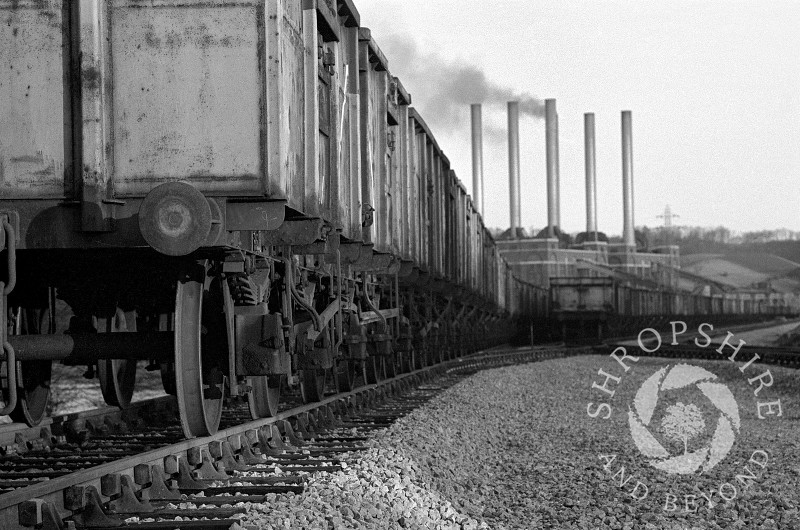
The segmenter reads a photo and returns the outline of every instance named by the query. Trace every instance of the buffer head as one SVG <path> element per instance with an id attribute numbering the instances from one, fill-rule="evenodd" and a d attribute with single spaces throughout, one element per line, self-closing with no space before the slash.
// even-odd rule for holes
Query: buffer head
<path id="1" fill-rule="evenodd" d="M 160 253 L 172 256 L 185 256 L 198 249 L 207 239 L 211 230 L 212 220 L 211 208 L 208 201 L 198 189 L 186 182 L 169 182 L 160 185 L 150 191 L 143 201 L 139 211 L 139 224 L 142 235 L 148 244 Z"/>

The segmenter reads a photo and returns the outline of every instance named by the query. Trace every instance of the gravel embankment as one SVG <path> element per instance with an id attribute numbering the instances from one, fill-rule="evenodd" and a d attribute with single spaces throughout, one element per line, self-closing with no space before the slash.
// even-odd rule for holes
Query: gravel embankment
<path id="1" fill-rule="evenodd" d="M 287 494 L 269 495 L 270 502 L 263 504 L 245 504 L 249 509 L 238 528 L 257 529 L 307 528 L 312 529 L 400 529 L 435 528 L 451 530 L 473 530 L 490 528 L 486 524 L 460 513 L 442 495 L 427 488 L 419 475 L 419 467 L 401 452 L 385 448 L 374 447 L 358 455 L 347 456 L 343 471 L 331 473 L 315 473 L 310 479 L 302 495 Z M 241 479 L 246 483 L 246 476 Z"/>
<path id="2" fill-rule="evenodd" d="M 782 419 L 757 420 L 753 390 L 733 363 L 689 361 L 692 365 L 707 368 L 729 387 L 738 401 L 743 426 L 727 459 L 704 475 L 670 476 L 649 466 L 633 444 L 628 425 L 628 407 L 642 382 L 661 367 L 676 364 L 674 360 L 642 358 L 621 380 L 611 403 L 615 410 L 608 421 L 588 417 L 586 404 L 602 402 L 604 394 L 591 389 L 592 382 L 604 383 L 597 371 L 602 368 L 618 377 L 625 372 L 609 357 L 592 356 L 545 362 L 484 372 L 455 387 L 431 405 L 402 420 L 382 437 L 381 444 L 405 449 L 409 456 L 423 464 L 423 477 L 468 514 L 482 517 L 494 528 L 800 528 L 797 506 L 800 502 L 800 418 L 796 406 L 800 392 L 800 376 L 796 370 L 770 367 L 776 383 L 761 394 L 770 401 L 781 398 L 784 410 Z M 729 504 L 709 492 L 741 475 L 745 464 L 757 448 L 769 453 L 766 473 Z M 629 495 L 638 480 L 648 486 L 648 497 L 638 502 Z M 625 464 L 627 476 L 635 477 L 622 489 L 618 488 L 619 478 L 612 478 Z M 698 513 L 685 513 L 686 496 L 695 494 L 699 508 Z M 669 494 L 679 497 L 675 512 L 664 510 Z M 607 471 L 599 455 L 618 455 Z M 701 495 L 693 488 L 696 483 L 715 505 L 711 511 Z M 698 397 L 687 392 L 678 398 L 696 401 Z M 707 418 L 711 411 L 701 403 Z"/>
<path id="3" fill-rule="evenodd" d="M 366 454 L 352 456 L 349 468 L 339 473 L 314 475 L 305 495 L 277 495 L 274 501 L 262 506 L 252 506 L 241 526 L 257 528 L 512 528 L 711 529 L 744 528 L 749 529 L 800 528 L 800 414 L 797 409 L 800 378 L 797 371 L 770 366 L 776 383 L 762 392 L 761 399 L 782 399 L 783 418 L 758 420 L 753 389 L 734 363 L 693 361 L 687 363 L 708 369 L 730 388 L 738 403 L 741 427 L 730 455 L 705 474 L 670 475 L 651 467 L 635 447 L 628 424 L 628 407 L 641 383 L 660 368 L 676 364 L 674 360 L 643 358 L 626 374 L 609 357 L 591 356 L 558 360 L 482 372 L 457 385 L 377 436 Z M 592 381 L 603 382 L 597 371 L 601 368 L 623 379 L 615 387 L 612 418 L 605 421 L 587 416 L 587 403 L 604 401 L 602 393 L 591 389 Z M 769 460 L 762 475 L 760 466 L 748 465 L 758 476 L 745 491 L 737 481 L 755 450 L 764 450 Z M 685 388 L 671 397 L 697 403 L 707 422 L 709 439 L 720 414 Z M 725 503 L 718 489 L 727 482 L 738 488 L 734 500 Z M 649 495 L 638 501 L 629 494 L 642 495 L 643 489 L 633 490 L 638 481 L 647 486 Z M 624 465 L 630 481 L 621 488 L 619 470 Z M 617 455 L 606 470 L 599 455 Z M 731 497 L 731 490 L 723 486 L 722 495 Z M 761 372 L 754 364 L 750 378 Z M 677 446 L 665 443 L 673 455 Z M 703 493 L 715 504 L 711 508 Z"/>

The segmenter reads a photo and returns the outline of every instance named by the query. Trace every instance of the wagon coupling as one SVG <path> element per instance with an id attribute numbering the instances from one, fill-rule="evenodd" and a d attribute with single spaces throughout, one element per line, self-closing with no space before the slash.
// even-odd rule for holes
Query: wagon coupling
<path id="1" fill-rule="evenodd" d="M 6 296 L 12 292 L 16 284 L 17 275 L 16 262 L 16 231 L 4 215 L 2 218 L 2 231 L 5 239 L 7 254 L 7 266 L 8 280 L 5 284 L 2 290 L 2 294 Z"/>
<path id="2" fill-rule="evenodd" d="M 13 347 L 8 341 L 6 324 L 8 304 L 7 297 L 13 290 L 16 284 L 17 273 L 16 268 L 16 232 L 5 216 L 2 216 L 2 231 L 6 245 L 8 282 L 0 282 L 0 292 L 3 296 L 0 300 L 0 342 L 7 366 L 7 384 L 8 392 L 5 407 L 0 410 L 0 415 L 7 415 L 17 407 L 17 376 L 15 351 Z"/>

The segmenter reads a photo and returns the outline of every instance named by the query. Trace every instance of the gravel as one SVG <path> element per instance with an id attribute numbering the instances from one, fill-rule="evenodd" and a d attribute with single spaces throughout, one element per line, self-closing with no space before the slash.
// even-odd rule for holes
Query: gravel
<path id="1" fill-rule="evenodd" d="M 608 356 L 587 356 L 486 371 L 472 376 L 375 436 L 368 451 L 346 457 L 349 466 L 340 472 L 312 474 L 304 495 L 277 495 L 265 505 L 250 505 L 241 528 L 576 528 L 645 529 L 800 528 L 800 415 L 796 408 L 800 377 L 795 370 L 770 366 L 776 384 L 762 392 L 761 399 L 782 399 L 783 418 L 757 419 L 753 389 L 735 364 L 725 361 L 687 361 L 715 373 L 730 389 L 738 401 L 742 428 L 729 455 L 722 463 L 702 475 L 669 475 L 650 466 L 634 445 L 628 425 L 628 407 L 641 383 L 661 367 L 677 364 L 675 360 L 642 357 L 627 374 Z M 622 378 L 611 402 L 615 412 L 605 421 L 587 416 L 587 403 L 604 401 L 602 393 L 590 386 L 604 379 L 596 374 L 601 368 Z M 755 450 L 764 450 L 770 459 L 763 474 L 751 463 L 759 477 L 726 503 L 715 490 L 727 482 L 740 486 L 735 477 L 743 472 Z M 630 495 L 638 480 L 648 487 L 648 495 L 640 501 Z M 632 479 L 621 488 L 619 470 L 623 465 Z M 686 502 L 698 504 L 696 513 L 685 510 Z M 700 404 L 703 415 L 713 413 L 706 404 Z M 681 390 L 680 399 L 697 398 Z M 714 506 L 705 501 L 701 493 L 708 495 Z M 751 377 L 760 372 L 753 364 Z"/>
<path id="2" fill-rule="evenodd" d="M 350 528 L 376 529 L 435 528 L 458 530 L 473 530 L 489 528 L 486 524 L 460 513 L 440 494 L 425 487 L 419 478 L 419 467 L 400 451 L 387 448 L 373 447 L 358 455 L 345 457 L 342 471 L 331 473 L 315 473 L 310 477 L 303 494 L 269 494 L 267 503 L 261 504 L 244 503 L 249 512 L 235 528 L 256 528 L 260 529 L 297 528 L 331 529 Z"/>

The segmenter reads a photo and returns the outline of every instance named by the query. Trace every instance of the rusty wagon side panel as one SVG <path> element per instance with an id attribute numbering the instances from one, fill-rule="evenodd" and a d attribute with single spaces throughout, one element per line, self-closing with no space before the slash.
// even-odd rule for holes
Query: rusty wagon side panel
<path id="1" fill-rule="evenodd" d="M 194 5 L 183 2 L 165 2 L 145 7 L 139 2 L 116 2 L 106 4 L 110 49 L 104 57 L 111 62 L 100 67 L 111 70 L 111 90 L 100 96 L 109 125 L 113 155 L 107 176 L 112 178 L 117 196 L 137 196 L 145 194 L 155 185 L 167 180 L 187 180 L 206 193 L 254 194 L 266 191 L 263 145 L 266 133 L 264 120 L 264 12 L 262 3 L 232 5 L 210 9 L 201 4 Z"/>
<path id="2" fill-rule="evenodd" d="M 376 250 L 387 251 L 386 217 L 388 210 L 382 187 L 388 170 L 386 157 L 387 149 L 386 141 L 388 128 L 386 117 L 388 103 L 385 95 L 387 91 L 387 60 L 373 39 L 369 28 L 359 28 L 360 57 L 359 61 L 361 116 L 361 155 L 362 209 L 367 219 L 363 232 L 363 241 L 376 244 Z"/>
<path id="3" fill-rule="evenodd" d="M 35 2 L 0 0 L 0 192 L 4 198 L 63 198 L 72 192 L 70 94 L 67 64 L 70 58 L 69 9 L 62 1 Z"/>
<path id="4" fill-rule="evenodd" d="M 340 221 L 343 235 L 352 240 L 361 240 L 361 215 L 360 211 L 361 193 L 361 165 L 359 79 L 359 48 L 357 12 L 347 11 L 352 14 L 343 20 L 341 31 L 341 46 L 336 47 L 336 71 L 341 85 L 336 92 L 337 98 L 335 113 L 335 119 L 337 123 L 338 189 L 338 200 L 334 206 Z"/>

